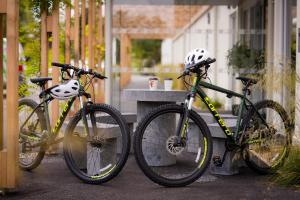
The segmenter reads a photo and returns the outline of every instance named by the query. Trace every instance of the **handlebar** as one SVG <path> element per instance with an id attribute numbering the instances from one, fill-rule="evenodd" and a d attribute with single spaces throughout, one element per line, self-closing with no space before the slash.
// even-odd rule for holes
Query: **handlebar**
<path id="1" fill-rule="evenodd" d="M 201 67 L 205 67 L 205 72 L 206 74 L 207 70 L 210 66 L 210 64 L 214 63 L 216 60 L 215 58 L 211 59 L 210 58 L 206 60 L 187 67 L 184 71 L 177 79 L 181 79 L 180 78 L 190 74 L 190 72 L 192 72 L 197 73 Z"/>
<path id="2" fill-rule="evenodd" d="M 70 69 L 74 70 L 76 72 L 77 76 L 83 75 L 83 74 L 95 76 L 93 77 L 100 79 L 104 79 L 108 78 L 104 76 L 90 69 L 91 70 L 86 70 L 78 68 L 69 64 L 64 64 L 53 62 L 52 61 L 52 66 L 58 67 L 62 68 L 62 71 L 66 71 Z"/>

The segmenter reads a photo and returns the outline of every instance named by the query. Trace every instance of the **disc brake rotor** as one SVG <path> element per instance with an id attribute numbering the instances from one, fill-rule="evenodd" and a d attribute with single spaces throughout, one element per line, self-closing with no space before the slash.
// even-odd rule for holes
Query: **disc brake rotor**
<path id="1" fill-rule="evenodd" d="M 169 153 L 173 155 L 177 155 L 181 154 L 184 149 L 184 146 L 174 145 L 178 143 L 178 137 L 176 136 L 171 136 L 167 139 L 166 144 L 166 148 Z"/>

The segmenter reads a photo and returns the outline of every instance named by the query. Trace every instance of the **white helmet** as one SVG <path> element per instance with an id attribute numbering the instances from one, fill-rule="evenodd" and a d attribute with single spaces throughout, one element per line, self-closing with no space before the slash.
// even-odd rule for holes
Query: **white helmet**
<path id="1" fill-rule="evenodd" d="M 209 57 L 209 52 L 206 50 L 202 48 L 197 48 L 193 50 L 188 53 L 186 57 L 184 63 L 186 68 L 187 67 L 188 67 L 195 64 L 199 63 L 208 59 Z"/>
<path id="2" fill-rule="evenodd" d="M 51 96 L 55 98 L 60 100 L 64 100 L 75 96 L 79 94 L 79 82 L 77 80 L 73 80 L 71 79 L 66 83 L 59 85 L 53 87 L 50 91 Z"/>

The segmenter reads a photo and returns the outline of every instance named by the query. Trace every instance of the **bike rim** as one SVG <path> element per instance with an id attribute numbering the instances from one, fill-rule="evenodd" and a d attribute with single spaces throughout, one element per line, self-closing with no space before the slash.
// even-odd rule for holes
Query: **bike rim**
<path id="1" fill-rule="evenodd" d="M 23 127 L 23 131 L 20 132 L 19 143 L 19 161 L 22 166 L 29 166 L 33 164 L 37 158 L 40 152 L 42 147 L 38 144 L 41 142 L 43 133 L 41 122 L 39 121 L 38 114 L 35 112 Z M 21 126 L 32 112 L 33 110 L 31 107 L 24 105 L 18 107 L 19 113 L 19 128 L 20 130 Z"/>
<path id="2" fill-rule="evenodd" d="M 206 159 L 208 148 L 208 143 L 207 139 L 202 132 L 193 119 L 189 119 L 186 130 L 186 143 L 184 146 L 178 147 L 174 141 L 179 139 L 176 135 L 176 130 L 179 123 L 179 120 L 183 113 L 176 111 L 167 111 L 167 112 L 156 114 L 158 115 L 152 117 L 149 123 L 145 127 L 143 131 L 143 136 L 141 139 L 141 149 L 143 160 L 149 172 L 161 178 L 173 181 L 181 181 L 185 179 L 189 179 L 199 172 L 204 167 L 204 163 Z"/>
<path id="3" fill-rule="evenodd" d="M 96 121 L 96 134 L 93 134 L 92 130 L 94 130 L 91 120 L 90 113 L 87 117 L 90 137 L 87 133 L 84 127 L 83 119 L 80 119 L 72 129 L 71 134 L 68 134 L 66 143 L 67 147 L 68 156 L 73 169 L 75 169 L 75 173 L 80 176 L 83 176 L 90 179 L 95 180 L 103 179 L 110 175 L 114 171 L 118 165 L 122 157 L 122 152 L 124 152 L 124 146 L 122 130 L 119 124 L 115 118 L 108 113 L 101 111 L 93 111 Z"/>
<path id="4" fill-rule="evenodd" d="M 256 112 L 250 120 L 250 124 L 247 131 L 248 131 L 247 150 L 247 155 L 249 160 L 253 163 L 260 168 L 264 169 L 277 168 L 285 157 L 287 153 L 288 149 L 287 148 L 289 140 L 289 136 L 288 129 L 286 129 L 285 124 L 286 123 L 279 113 L 275 110 L 271 108 L 263 108 L 258 111 L 267 123 L 266 125 Z"/>

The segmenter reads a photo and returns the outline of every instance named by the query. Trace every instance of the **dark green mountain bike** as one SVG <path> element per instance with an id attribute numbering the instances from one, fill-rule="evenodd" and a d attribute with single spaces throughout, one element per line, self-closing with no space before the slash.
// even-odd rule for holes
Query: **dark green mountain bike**
<path id="1" fill-rule="evenodd" d="M 107 78 L 95 72 L 80 69 L 67 64 L 52 63 L 52 65 L 61 68 L 62 78 L 67 84 L 58 85 L 45 89 L 45 84 L 52 78 L 35 78 L 30 81 L 38 85 L 42 88 L 42 92 L 40 93 L 41 103 L 38 103 L 31 99 L 25 98 L 19 100 L 19 121 L 20 129 L 19 144 L 20 148 L 19 157 L 19 163 L 21 168 L 25 170 L 31 170 L 37 167 L 41 162 L 47 149 L 50 145 L 64 141 L 63 150 L 66 163 L 71 172 L 86 183 L 97 184 L 103 183 L 115 177 L 122 169 L 128 157 L 130 144 L 129 130 L 125 120 L 120 113 L 114 108 L 105 104 L 94 104 L 91 99 L 91 95 L 86 92 L 88 87 L 94 78 L 102 79 Z M 64 99 L 69 99 L 65 105 L 61 114 L 53 129 L 51 127 L 49 116 L 48 106 L 50 102 L 60 96 Z M 76 98 L 80 100 L 80 109 L 70 120 L 66 126 L 65 137 L 56 139 L 59 131 L 63 124 Z M 66 72 L 72 80 L 66 80 L 64 75 Z M 74 96 L 74 91 L 78 92 Z M 72 75 L 69 70 L 73 71 Z M 70 83 L 75 84 L 70 86 Z"/>
<path id="2" fill-rule="evenodd" d="M 174 187 L 185 186 L 195 181 L 201 176 L 208 166 L 212 157 L 212 140 L 210 131 L 205 121 L 192 108 L 192 104 L 197 94 L 205 104 L 227 137 L 226 148 L 223 158 L 216 156 L 213 159 L 213 163 L 218 166 L 222 166 L 226 156 L 227 152 L 232 151 L 241 150 L 242 155 L 248 166 L 257 172 L 263 174 L 269 173 L 275 171 L 281 165 L 288 154 L 291 141 L 291 125 L 286 111 L 277 103 L 271 100 L 266 100 L 253 104 L 247 97 L 250 92 L 250 87 L 258 82 L 253 79 L 242 77 L 236 78 L 241 80 L 244 86 L 243 95 L 202 81 L 201 80 L 207 77 L 207 71 L 211 63 L 215 62 L 215 59 L 209 59 L 196 65 L 190 67 L 178 78 L 190 75 L 195 75 L 191 90 L 183 104 L 179 105 L 174 104 L 164 105 L 152 111 L 143 118 L 136 129 L 134 143 L 135 157 L 140 167 L 146 176 L 156 183 L 165 186 Z M 227 98 L 236 97 L 241 98 L 241 103 L 239 107 L 239 112 L 235 131 L 229 129 L 208 97 L 203 90 L 203 87 L 227 94 Z"/>

